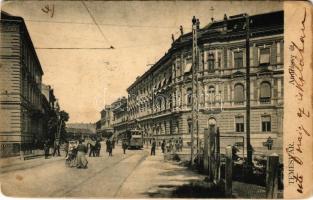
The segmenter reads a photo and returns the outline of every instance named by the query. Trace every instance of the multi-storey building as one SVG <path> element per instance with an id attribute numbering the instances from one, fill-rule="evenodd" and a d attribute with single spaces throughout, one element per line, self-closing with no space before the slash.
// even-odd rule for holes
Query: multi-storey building
<path id="1" fill-rule="evenodd" d="M 101 116 L 101 120 L 100 118 L 101 123 L 101 127 L 100 131 L 102 135 L 107 137 L 108 136 L 112 135 L 114 131 L 113 126 L 113 113 L 110 105 L 106 105 L 104 109 L 100 112 Z"/>
<path id="2" fill-rule="evenodd" d="M 126 131 L 127 129 L 127 121 L 128 117 L 127 112 L 127 101 L 126 97 L 123 97 L 116 100 L 116 101 L 111 104 L 111 106 L 113 114 L 113 124 L 114 132 L 116 135 L 116 136 Z"/>
<path id="3" fill-rule="evenodd" d="M 203 137 L 204 129 L 213 126 L 218 127 L 222 136 L 230 136 L 232 142 L 239 142 L 246 137 L 246 125 L 245 121 L 246 109 L 246 84 L 245 80 L 246 74 L 246 36 L 245 15 L 240 15 L 228 17 L 225 15 L 222 21 L 214 21 L 198 30 L 199 66 L 198 72 L 199 112 L 199 138 Z M 156 137 L 158 143 L 162 140 L 175 140 L 182 139 L 184 146 L 190 146 L 192 123 L 192 48 L 192 33 L 185 33 L 173 42 L 171 47 L 163 57 L 133 83 L 127 90 L 129 95 L 128 100 L 129 127 L 141 127 L 144 131 L 146 141 Z M 274 147 L 280 148 L 282 143 L 283 101 L 283 73 L 284 47 L 283 34 L 284 30 L 283 11 L 267 13 L 250 16 L 250 83 L 251 89 L 250 93 L 251 103 L 251 144 L 256 151 L 261 150 L 268 137 L 274 139 Z"/>
<path id="4" fill-rule="evenodd" d="M 31 150 L 33 142 L 37 140 L 37 136 L 42 135 L 42 122 L 41 83 L 43 72 L 35 50 L 30 36 L 28 32 L 23 18 L 10 15 L 4 12 L 1 12 L 0 30 L 1 34 L 1 38 L 0 57 L 1 61 L 0 72 L 0 114 L 1 118 L 0 131 L 1 156 L 16 155 L 23 151 Z"/>

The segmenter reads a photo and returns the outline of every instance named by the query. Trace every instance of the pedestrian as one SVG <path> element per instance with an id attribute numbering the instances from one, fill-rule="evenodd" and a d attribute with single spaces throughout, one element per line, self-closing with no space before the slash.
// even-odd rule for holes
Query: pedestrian
<path id="1" fill-rule="evenodd" d="M 155 155 L 156 143 L 155 139 L 153 139 L 151 149 L 151 155 Z"/>
<path id="2" fill-rule="evenodd" d="M 127 144 L 125 140 L 122 142 L 123 153 L 126 154 L 126 152 Z"/>
<path id="3" fill-rule="evenodd" d="M 68 156 L 66 158 L 66 165 L 69 167 L 76 167 L 77 165 L 77 148 L 78 146 L 77 141 L 70 141 L 68 147 Z"/>
<path id="4" fill-rule="evenodd" d="M 165 151 L 165 140 L 163 140 L 161 145 L 162 153 L 166 152 Z"/>
<path id="5" fill-rule="evenodd" d="M 180 146 L 177 140 L 176 139 L 175 147 L 175 151 L 178 152 L 180 147 L 178 146 Z"/>
<path id="6" fill-rule="evenodd" d="M 179 151 L 182 152 L 183 142 L 182 138 L 179 138 Z"/>
<path id="7" fill-rule="evenodd" d="M 89 150 L 89 157 L 92 157 L 90 156 L 95 157 L 95 143 L 92 138 L 90 143 L 89 141 L 90 152 Z"/>
<path id="8" fill-rule="evenodd" d="M 44 149 L 45 159 L 48 159 L 49 155 L 50 145 L 49 144 L 49 140 L 46 140 L 44 144 Z"/>
<path id="9" fill-rule="evenodd" d="M 65 159 L 68 155 L 69 145 L 68 141 L 65 141 L 64 145 Z"/>
<path id="10" fill-rule="evenodd" d="M 109 147 L 110 143 L 109 145 L 110 142 L 108 138 L 106 141 L 106 152 L 109 152 Z"/>
<path id="11" fill-rule="evenodd" d="M 95 149 L 95 153 L 98 158 L 100 155 L 101 148 L 101 144 L 99 140 L 96 140 Z"/>
<path id="12" fill-rule="evenodd" d="M 170 140 L 169 145 L 169 149 L 170 153 L 173 153 L 173 142 L 174 141 Z"/>
<path id="13" fill-rule="evenodd" d="M 273 139 L 269 136 L 267 140 L 268 151 L 269 150 L 273 149 L 272 148 L 273 143 Z"/>
<path id="14" fill-rule="evenodd" d="M 54 142 L 54 148 L 53 155 L 54 157 L 56 153 L 58 155 L 56 156 L 61 156 L 60 153 L 60 144 L 58 139 L 57 138 Z"/>
<path id="15" fill-rule="evenodd" d="M 115 138 L 113 136 L 112 143 L 112 147 L 114 150 L 115 146 Z"/>
<path id="16" fill-rule="evenodd" d="M 112 155 L 113 147 L 112 141 L 109 140 L 108 144 L 108 148 L 109 156 L 114 156 Z"/>
<path id="17" fill-rule="evenodd" d="M 87 148 L 87 147 L 83 142 L 82 140 L 79 140 L 79 143 L 77 147 L 77 163 L 76 167 L 78 168 L 82 168 L 86 169 L 87 167 L 88 162 L 86 158 L 86 154 L 88 149 Z"/>

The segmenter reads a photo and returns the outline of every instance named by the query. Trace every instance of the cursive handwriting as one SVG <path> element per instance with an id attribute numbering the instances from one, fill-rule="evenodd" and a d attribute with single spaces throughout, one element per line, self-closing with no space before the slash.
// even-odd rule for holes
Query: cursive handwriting
<path id="1" fill-rule="evenodd" d="M 301 169 L 297 169 L 296 165 L 300 166 L 304 165 L 304 156 L 303 158 L 304 150 L 304 145 L 305 137 L 309 136 L 311 135 L 308 130 L 304 127 L 305 123 L 310 117 L 310 113 L 303 104 L 303 100 L 306 96 L 305 95 L 305 88 L 306 82 L 304 77 L 305 73 L 305 61 L 304 57 L 305 49 L 305 44 L 304 46 L 306 36 L 305 33 L 306 28 L 305 24 L 306 20 L 306 10 L 305 8 L 303 17 L 301 21 L 300 28 L 300 33 L 298 39 L 290 42 L 289 48 L 290 52 L 290 61 L 288 69 L 289 77 L 289 83 L 294 87 L 296 91 L 295 98 L 299 106 L 296 110 L 295 114 L 299 121 L 295 131 L 295 136 L 294 140 L 285 150 L 288 156 L 289 166 L 288 170 L 289 184 L 297 183 L 296 191 L 299 193 L 303 193 L 304 188 L 303 184 L 304 178 L 301 173 Z"/>
<path id="2" fill-rule="evenodd" d="M 48 5 L 45 6 L 45 7 L 41 9 L 43 12 L 47 14 L 50 13 L 50 15 L 51 19 L 54 15 L 54 6 L 52 3 L 52 6 Z"/>
<path id="3" fill-rule="evenodd" d="M 297 90 L 297 95 L 296 95 L 298 100 L 302 100 L 304 91 L 303 86 L 304 88 L 305 81 L 303 77 L 304 63 L 304 58 L 303 54 L 305 49 L 304 50 L 305 32 L 306 13 L 305 9 L 303 19 L 301 22 L 301 35 L 299 36 L 299 40 L 300 42 L 291 41 L 291 43 L 289 47 L 289 49 L 291 52 L 290 61 L 290 65 L 288 70 L 290 77 L 289 76 L 290 80 L 289 83 L 295 86 L 298 91 Z"/>

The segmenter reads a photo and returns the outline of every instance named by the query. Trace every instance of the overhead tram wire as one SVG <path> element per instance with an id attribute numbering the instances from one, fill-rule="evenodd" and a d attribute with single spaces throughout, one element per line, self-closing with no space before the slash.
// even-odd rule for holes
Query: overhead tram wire
<path id="1" fill-rule="evenodd" d="M 83 6 L 84 6 L 92 19 L 94 23 L 97 27 L 104 39 L 105 39 L 109 44 L 110 42 L 104 34 L 102 30 L 98 24 L 97 23 L 94 17 L 88 8 L 84 1 L 82 1 Z"/>
<path id="2" fill-rule="evenodd" d="M 108 47 L 102 48 L 101 47 L 97 48 L 98 47 L 88 47 L 84 48 L 74 47 L 35 47 L 35 49 L 41 49 L 56 50 L 108 50 L 113 49 L 111 50 L 116 49 L 112 46 Z"/>
<path id="3" fill-rule="evenodd" d="M 179 26 L 162 26 L 146 25 L 128 24 L 119 24 L 113 23 L 115 24 L 109 23 L 97 23 L 97 25 L 102 26 L 120 27 L 137 28 L 143 28 L 160 29 L 168 29 L 179 28 Z M 65 24 L 91 25 L 95 25 L 94 23 L 86 22 L 81 22 L 73 21 L 75 22 L 67 21 L 56 21 L 40 20 L 28 19 L 24 19 L 24 21 L 40 23 L 48 23 Z M 192 30 L 191 29 L 187 27 L 183 28 Z M 3 20 L 2 18 L 1 20 Z"/>

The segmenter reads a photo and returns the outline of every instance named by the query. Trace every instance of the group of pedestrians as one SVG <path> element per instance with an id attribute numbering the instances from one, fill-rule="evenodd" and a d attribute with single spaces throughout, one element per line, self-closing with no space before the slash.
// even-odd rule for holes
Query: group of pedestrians
<path id="1" fill-rule="evenodd" d="M 96 139 L 95 141 L 93 140 L 91 140 L 88 144 L 88 145 L 90 149 L 89 153 L 89 157 L 100 157 L 101 145 L 100 140 Z"/>
<path id="2" fill-rule="evenodd" d="M 176 140 L 175 142 L 171 140 L 168 142 L 167 143 L 164 139 L 161 144 L 162 153 L 166 153 L 181 152 L 182 150 L 182 141 L 180 141 Z"/>
<path id="3" fill-rule="evenodd" d="M 88 149 L 87 145 L 83 143 L 85 141 L 81 139 L 80 139 L 77 145 L 77 141 L 73 141 L 69 143 L 68 147 L 68 151 L 66 159 L 66 165 L 70 167 L 74 167 L 79 168 L 86 169 L 88 164 L 88 159 L 87 161 L 86 155 L 88 151 Z"/>

